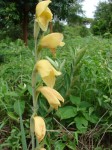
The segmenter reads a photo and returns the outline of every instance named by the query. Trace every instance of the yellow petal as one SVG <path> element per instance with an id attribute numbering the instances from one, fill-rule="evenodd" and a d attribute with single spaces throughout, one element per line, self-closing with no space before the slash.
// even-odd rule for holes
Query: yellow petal
<path id="1" fill-rule="evenodd" d="M 50 34 L 49 34 L 43 37 L 40 43 L 40 44 L 42 47 L 46 47 L 52 49 L 58 48 L 56 47 L 61 45 L 62 47 L 63 34 L 59 33 L 52 33 Z"/>
<path id="2" fill-rule="evenodd" d="M 44 31 L 46 31 L 48 27 L 49 22 L 52 20 L 52 16 L 53 16 L 49 8 L 47 7 L 45 11 L 37 18 L 36 19 L 36 20 L 39 24 L 40 28 Z"/>
<path id="3" fill-rule="evenodd" d="M 53 15 L 51 11 L 48 7 L 49 3 L 51 3 L 51 1 L 50 0 L 46 0 L 46 1 L 39 2 L 36 7 L 36 17 L 35 21 L 38 22 L 39 25 L 42 30 L 45 31 L 47 30 L 49 22 L 53 19 L 52 18 Z"/>
<path id="4" fill-rule="evenodd" d="M 51 63 L 50 65 L 49 61 L 43 59 L 43 60 L 38 61 L 35 66 L 37 71 L 39 72 L 42 78 L 48 76 L 51 70 L 52 70 L 51 67 Z"/>
<path id="5" fill-rule="evenodd" d="M 64 42 L 60 42 L 60 46 L 62 47 L 66 44 Z"/>
<path id="6" fill-rule="evenodd" d="M 36 6 L 36 15 L 39 16 L 41 15 L 44 10 L 45 12 L 45 10 L 49 4 L 50 3 L 52 2 L 50 0 L 46 0 L 44 1 L 39 2 Z"/>
<path id="7" fill-rule="evenodd" d="M 55 95 L 58 99 L 59 100 L 62 102 L 64 102 L 64 98 L 60 95 L 60 93 L 53 89 L 52 90 L 53 95 Z"/>
<path id="8" fill-rule="evenodd" d="M 38 116 L 35 116 L 34 119 L 34 125 L 35 127 L 34 128 L 35 134 L 37 138 L 39 143 L 42 141 L 46 133 L 46 128 L 45 123 L 43 118 Z"/>
<path id="9" fill-rule="evenodd" d="M 50 63 L 48 60 L 43 59 L 43 60 L 38 61 L 35 66 L 35 67 L 37 71 L 40 75 L 42 78 L 42 79 L 47 86 L 53 87 L 55 83 L 55 76 L 57 76 L 61 75 L 61 72 L 57 71 Z"/>
<path id="10" fill-rule="evenodd" d="M 56 77 L 55 79 L 55 75 L 53 71 L 51 71 L 48 76 L 42 78 L 45 84 L 50 87 L 53 88 L 55 83 Z"/>
<path id="11" fill-rule="evenodd" d="M 43 87 L 39 87 L 38 90 L 39 91 L 43 94 L 48 101 L 50 105 L 59 105 L 60 107 L 60 103 L 56 96 L 53 94 L 51 88 L 52 90 L 52 88 L 45 86 Z"/>
<path id="12" fill-rule="evenodd" d="M 44 77 L 48 76 L 51 72 L 52 71 L 53 71 L 55 76 L 57 76 L 61 75 L 61 72 L 57 71 L 50 63 L 48 60 L 43 59 L 38 61 L 37 62 L 35 66 L 37 71 L 40 73 L 41 77 Z"/>
<path id="13" fill-rule="evenodd" d="M 52 69 L 55 75 L 56 76 L 60 76 L 61 74 L 61 72 L 57 71 L 52 65 Z"/>
<path id="14" fill-rule="evenodd" d="M 60 101 L 64 102 L 64 100 L 62 96 L 55 90 L 49 87 L 43 86 L 44 87 L 39 87 L 37 90 L 41 92 L 48 101 L 48 102 L 52 108 L 57 109 L 58 109 L 59 105 L 60 107 L 61 105 Z"/>

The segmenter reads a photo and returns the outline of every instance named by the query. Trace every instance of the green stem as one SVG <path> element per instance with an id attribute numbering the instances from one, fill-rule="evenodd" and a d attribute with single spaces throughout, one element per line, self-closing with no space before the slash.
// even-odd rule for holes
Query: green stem
<path id="1" fill-rule="evenodd" d="M 37 61 L 37 56 L 38 58 L 37 53 L 37 39 L 39 34 L 40 28 L 37 22 L 35 20 L 34 23 L 34 36 L 35 48 L 35 61 Z"/>
<path id="2" fill-rule="evenodd" d="M 37 45 L 37 40 L 35 38 L 35 61 L 39 60 L 41 56 L 41 52 L 40 54 L 42 48 L 40 44 L 40 42 L 44 35 L 44 32 L 43 32 L 40 38 L 40 40 L 38 40 L 38 44 Z"/>
<path id="3" fill-rule="evenodd" d="M 33 114 L 36 115 L 37 107 L 36 94 L 36 72 L 37 71 L 33 70 L 32 77 L 32 86 L 33 100 Z"/>
<path id="4" fill-rule="evenodd" d="M 35 116 L 37 112 L 37 108 L 36 93 L 36 71 L 34 67 L 32 74 L 32 86 L 33 100 L 33 114 L 30 120 L 30 129 L 31 135 L 32 149 L 33 150 L 35 149 L 35 144 L 34 129 L 34 116 Z M 38 24 L 35 20 L 34 23 L 34 35 L 35 49 L 35 61 L 37 61 L 37 56 L 38 58 L 37 53 L 37 40 L 39 33 L 40 29 Z"/>
<path id="5" fill-rule="evenodd" d="M 37 107 L 36 94 L 36 73 L 35 69 L 33 69 L 32 76 L 32 86 L 33 100 L 33 114 L 30 120 L 30 124 L 31 136 L 32 146 L 32 150 L 36 149 L 35 148 L 35 144 L 34 131 L 34 121 L 33 117 L 36 115 L 37 111 Z"/>
<path id="6" fill-rule="evenodd" d="M 37 61 L 37 39 L 35 39 L 35 61 Z"/>
<path id="7" fill-rule="evenodd" d="M 34 116 L 38 115 L 37 114 L 37 110 L 38 106 L 37 105 L 37 101 L 39 93 L 36 92 L 36 76 L 37 74 L 35 66 L 32 73 L 32 86 L 33 100 L 33 114 L 30 120 L 30 128 L 31 132 L 32 146 L 32 150 L 36 149 L 35 148 L 35 144 L 34 131 Z"/>
<path id="8" fill-rule="evenodd" d="M 35 142 L 34 133 L 31 134 L 32 140 L 32 150 L 36 149 L 35 148 Z"/>
<path id="9" fill-rule="evenodd" d="M 32 146 L 32 150 L 36 149 L 35 148 L 35 144 L 34 133 L 34 119 L 33 118 L 34 116 L 32 114 L 30 121 L 30 126 L 31 138 Z"/>

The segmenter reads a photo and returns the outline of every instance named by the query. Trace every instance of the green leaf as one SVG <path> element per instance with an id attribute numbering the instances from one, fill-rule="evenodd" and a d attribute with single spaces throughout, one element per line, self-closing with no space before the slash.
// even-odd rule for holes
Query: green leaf
<path id="1" fill-rule="evenodd" d="M 89 114 L 85 112 L 84 114 L 83 112 L 83 115 L 88 121 L 90 118 Z"/>
<path id="2" fill-rule="evenodd" d="M 83 113 L 84 117 L 89 121 L 93 123 L 96 123 L 98 121 L 98 117 L 94 114 L 89 115 L 88 113 Z"/>
<path id="3" fill-rule="evenodd" d="M 91 106 L 90 103 L 86 102 L 87 101 L 83 101 L 80 103 L 80 107 L 86 108 Z"/>
<path id="4" fill-rule="evenodd" d="M 70 102 L 71 100 L 72 104 L 79 105 L 81 100 L 80 97 L 75 97 L 77 96 L 70 95 Z"/>
<path id="5" fill-rule="evenodd" d="M 68 148 L 70 148 L 70 150 L 76 150 L 76 146 L 75 142 L 69 142 L 67 145 Z"/>
<path id="6" fill-rule="evenodd" d="M 95 150 L 102 150 L 102 147 L 96 147 Z"/>
<path id="7" fill-rule="evenodd" d="M 70 85 L 70 77 L 68 73 L 66 73 L 64 77 L 64 78 L 66 82 L 66 89 L 69 89 Z"/>
<path id="8" fill-rule="evenodd" d="M 94 110 L 94 107 L 90 107 L 89 110 L 89 117 L 91 115 Z"/>
<path id="9" fill-rule="evenodd" d="M 73 120 L 76 122 L 76 126 L 81 132 L 85 132 L 87 130 L 88 122 L 84 117 L 77 117 Z"/>
<path id="10" fill-rule="evenodd" d="M 75 58 L 76 56 L 75 64 L 78 64 L 80 62 L 86 51 L 86 49 L 84 48 L 82 49 L 81 49 L 78 51 L 77 52 Z"/>
<path id="11" fill-rule="evenodd" d="M 94 114 L 92 114 L 89 121 L 93 123 L 98 123 L 96 122 L 100 119 Z"/>
<path id="12" fill-rule="evenodd" d="M 75 132 L 74 134 L 77 145 L 78 143 L 78 132 Z"/>
<path id="13" fill-rule="evenodd" d="M 64 150 L 64 149 L 66 145 L 60 141 L 57 141 L 55 144 L 55 150 Z"/>
<path id="14" fill-rule="evenodd" d="M 15 92 L 9 92 L 9 90 L 6 94 L 7 96 L 14 97 L 18 97 L 18 94 Z"/>
<path id="15" fill-rule="evenodd" d="M 16 121 L 19 122 L 19 118 L 16 116 L 14 112 L 7 112 L 8 115 L 11 119 Z"/>
<path id="16" fill-rule="evenodd" d="M 75 107 L 71 106 L 66 106 L 64 107 L 59 109 L 56 114 L 62 119 L 66 119 L 74 117 L 77 115 L 77 109 Z"/>
<path id="17" fill-rule="evenodd" d="M 28 86 L 28 90 L 31 96 L 32 94 L 33 96 L 32 92 L 32 88 L 29 84 Z"/>
<path id="18" fill-rule="evenodd" d="M 101 106 L 102 104 L 102 99 L 100 98 L 98 98 L 99 105 Z"/>
<path id="19" fill-rule="evenodd" d="M 19 116 L 20 113 L 21 111 L 21 116 L 24 112 L 25 106 L 25 102 L 23 101 L 19 101 L 20 108 L 20 112 L 19 112 L 18 102 L 17 100 L 14 104 L 14 110 Z"/>
<path id="20" fill-rule="evenodd" d="M 75 119 L 76 123 L 83 124 L 84 126 L 88 126 L 88 121 L 83 117 L 76 117 Z"/>

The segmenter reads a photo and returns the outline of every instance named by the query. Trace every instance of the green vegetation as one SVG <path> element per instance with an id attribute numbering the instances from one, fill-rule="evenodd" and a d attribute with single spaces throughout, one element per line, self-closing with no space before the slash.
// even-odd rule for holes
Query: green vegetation
<path id="1" fill-rule="evenodd" d="M 58 77 L 54 88 L 64 97 L 65 101 L 57 111 L 50 109 L 48 103 L 42 95 L 39 95 L 38 106 L 39 104 L 38 115 L 44 117 L 47 128 L 47 133 L 40 145 L 48 150 L 111 150 L 112 148 L 112 72 L 112 9 L 112 4 L 111 0 L 107 2 L 100 2 L 96 10 L 94 19 L 90 18 L 85 18 L 78 15 L 84 12 L 81 7 L 81 2 L 84 0 L 68 0 L 60 1 L 54 0 L 50 6 L 50 8 L 53 12 L 55 20 L 50 26 L 50 30 L 46 32 L 52 32 L 52 26 L 53 28 L 53 32 L 60 32 L 64 34 L 64 39 L 65 45 L 63 49 L 59 47 L 57 50 L 55 59 L 51 54 L 50 50 L 46 48 L 42 51 L 42 59 L 48 59 L 53 66 L 63 74 Z M 33 32 L 34 12 L 37 1 L 33 0 L 24 1 L 22 0 L 18 0 L 18 3 L 11 0 L 1 0 L 0 3 L 1 8 L 0 13 L 0 90 L 0 150 L 31 150 L 30 119 L 33 110 L 32 103 L 32 95 L 31 79 L 32 69 L 35 63 Z M 65 27 L 61 21 L 65 21 L 68 23 Z M 91 24 L 91 28 L 89 30 L 86 26 L 87 24 Z M 41 80 L 38 76 L 38 80 L 41 81 Z"/>
<path id="2" fill-rule="evenodd" d="M 103 36 L 108 38 L 112 36 L 112 14 L 111 16 L 112 12 L 112 1 L 110 0 L 104 2 L 100 2 L 96 9 L 94 17 L 95 17 L 92 23 L 92 28 L 94 35 L 103 35 Z"/>
<path id="3" fill-rule="evenodd" d="M 68 34 L 71 29 L 69 27 L 65 27 L 68 29 L 64 33 L 66 38 L 65 41 L 66 44 L 63 50 L 59 48 L 57 51 L 57 55 L 56 59 L 52 58 L 55 62 L 54 62 L 56 67 L 60 68 L 63 74 L 62 76 L 58 77 L 58 81 L 55 87 L 63 96 L 65 98 L 65 102 L 61 108 L 57 112 L 53 111 L 48 112 L 49 107 L 48 106 L 47 101 L 43 101 L 44 97 L 39 97 L 40 101 L 38 102 L 40 103 L 39 114 L 44 117 L 47 127 L 47 134 L 42 144 L 49 150 L 53 149 L 58 150 L 65 150 L 69 149 L 73 150 L 82 148 L 86 150 L 87 149 L 105 149 L 112 149 L 111 141 L 112 139 L 112 119 L 112 73 L 112 42 L 110 38 L 109 40 L 90 36 L 83 38 L 79 36 L 75 36 Z M 34 50 L 32 49 L 33 45 L 32 41 L 29 41 L 29 46 L 25 47 L 22 41 L 18 39 L 14 42 L 11 42 L 9 38 L 1 41 L 0 45 L 1 53 L 3 58 L 0 65 L 0 77 L 0 112 L 1 116 L 0 120 L 1 140 L 0 148 L 5 150 L 5 148 L 14 150 L 21 149 L 21 135 L 19 114 L 18 105 L 18 99 L 20 104 L 19 104 L 25 129 L 25 133 L 28 145 L 30 150 L 30 143 L 29 120 L 32 110 L 32 104 L 31 77 L 32 67 L 34 63 Z M 44 50 L 43 55 L 43 59 L 45 55 L 52 56 L 48 50 Z M 58 63 L 57 65 L 56 60 Z"/>

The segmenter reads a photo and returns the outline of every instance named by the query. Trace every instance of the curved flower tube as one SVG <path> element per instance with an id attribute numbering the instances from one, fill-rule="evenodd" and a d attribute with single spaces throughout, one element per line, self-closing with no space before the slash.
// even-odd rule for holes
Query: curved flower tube
<path id="1" fill-rule="evenodd" d="M 43 37 L 40 42 L 40 46 L 43 47 L 50 48 L 53 54 L 55 53 L 55 49 L 59 46 L 61 46 L 61 47 L 65 45 L 65 44 L 66 43 L 62 42 L 63 38 L 63 34 L 59 33 L 53 33 L 49 34 Z"/>
<path id="2" fill-rule="evenodd" d="M 36 71 L 39 73 L 43 81 L 47 86 L 52 87 L 54 86 L 56 78 L 54 77 L 57 76 L 61 75 L 61 72 L 57 71 L 50 63 L 48 60 L 43 59 L 39 61 L 38 60 L 35 66 Z"/>
<path id="3" fill-rule="evenodd" d="M 36 7 L 36 17 L 35 21 L 38 22 L 39 25 L 42 30 L 45 31 L 47 30 L 49 22 L 52 21 L 52 17 L 53 15 L 51 11 L 48 7 L 48 5 L 52 2 L 49 0 L 44 0 L 46 1 L 39 2 Z"/>
<path id="4" fill-rule="evenodd" d="M 46 128 L 45 123 L 43 118 L 39 116 L 35 116 L 34 119 L 34 128 L 35 134 L 37 138 L 39 143 L 42 141 L 46 133 Z"/>
<path id="5" fill-rule="evenodd" d="M 56 90 L 46 86 L 41 86 L 43 87 L 40 87 L 36 90 L 42 93 L 47 100 L 51 107 L 57 110 L 59 106 L 61 106 L 60 100 L 62 102 L 64 102 L 64 98 L 60 95 L 61 94 L 56 91 Z"/>

